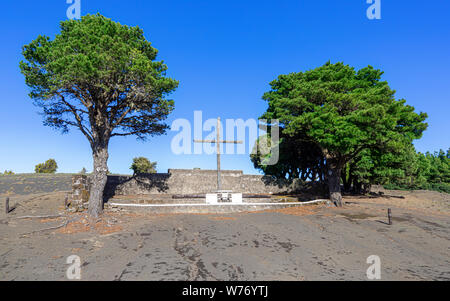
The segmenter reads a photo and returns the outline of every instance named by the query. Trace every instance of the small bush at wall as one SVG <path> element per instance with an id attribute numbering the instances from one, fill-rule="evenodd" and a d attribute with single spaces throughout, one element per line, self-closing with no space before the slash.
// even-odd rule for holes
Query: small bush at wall
<path id="1" fill-rule="evenodd" d="M 144 157 L 138 157 L 133 159 L 133 162 L 130 168 L 134 173 L 134 175 L 143 174 L 149 174 L 156 173 L 156 167 L 157 163 L 156 162 L 152 162 L 146 158 Z"/>

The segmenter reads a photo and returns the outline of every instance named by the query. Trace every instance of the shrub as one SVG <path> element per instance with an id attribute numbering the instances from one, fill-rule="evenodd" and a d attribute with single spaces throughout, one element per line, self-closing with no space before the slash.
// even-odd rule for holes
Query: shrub
<path id="1" fill-rule="evenodd" d="M 133 162 L 130 168 L 130 169 L 134 171 L 134 175 L 145 174 L 149 174 L 156 173 L 156 167 L 157 163 L 156 162 L 152 162 L 146 158 L 144 157 L 138 157 L 133 159 Z"/>
<path id="2" fill-rule="evenodd" d="M 9 170 L 4 170 L 6 171 L 2 174 L 5 175 L 14 175 L 14 172 L 10 170 L 8 171 Z"/>
<path id="3" fill-rule="evenodd" d="M 55 173 L 58 167 L 58 166 L 55 160 L 54 159 L 50 159 L 45 162 L 46 163 L 41 163 L 35 166 L 35 172 L 38 173 L 43 173 L 50 174 Z"/>

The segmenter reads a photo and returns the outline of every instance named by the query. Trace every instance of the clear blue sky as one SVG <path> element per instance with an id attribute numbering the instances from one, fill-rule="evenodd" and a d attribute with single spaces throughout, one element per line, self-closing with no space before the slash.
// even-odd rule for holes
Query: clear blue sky
<path id="1" fill-rule="evenodd" d="M 172 95 L 177 105 L 168 122 L 176 118 L 193 119 L 193 110 L 202 110 L 205 118 L 257 118 L 266 110 L 266 103 L 260 98 L 269 88 L 268 83 L 280 74 L 311 69 L 330 61 L 342 61 L 358 68 L 372 65 L 385 71 L 385 78 L 396 91 L 398 98 L 404 98 L 419 111 L 427 112 L 429 127 L 422 139 L 415 143 L 417 149 L 422 152 L 450 148 L 450 55 L 450 2 L 446 0 L 382 0 L 382 20 L 368 20 L 366 16 L 367 0 L 283 0 L 277 1 L 257 0 L 166 0 L 162 1 L 142 0 L 82 0 L 82 15 L 100 13 L 123 24 L 140 26 L 169 68 L 168 74 L 180 81 L 180 88 Z M 65 136 L 43 125 L 39 111 L 27 96 L 28 91 L 18 67 L 21 56 L 21 47 L 42 34 L 52 37 L 59 31 L 59 21 L 66 19 L 66 0 L 36 1 L 2 1 L 0 88 L 2 92 L 0 118 L 0 170 L 12 170 L 17 173 L 34 172 L 34 165 L 54 157 L 60 166 L 58 172 L 77 172 L 84 167 L 92 171 L 92 162 L 89 144 L 75 129 Z M 109 167 L 112 172 L 128 173 L 132 158 L 136 156 L 145 156 L 158 163 L 158 170 L 163 173 L 169 168 L 190 168 L 215 169 L 215 155 L 175 155 L 170 152 L 170 141 L 177 132 L 169 132 L 166 136 L 153 138 L 144 143 L 131 138 L 116 138 L 111 141 Z M 223 169 L 241 169 L 248 173 L 256 173 L 247 155 L 224 155 L 222 165 Z"/>

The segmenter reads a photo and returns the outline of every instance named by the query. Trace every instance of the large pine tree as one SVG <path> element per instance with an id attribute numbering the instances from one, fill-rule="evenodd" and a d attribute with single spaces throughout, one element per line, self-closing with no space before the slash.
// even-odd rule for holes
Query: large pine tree
<path id="1" fill-rule="evenodd" d="M 163 122 L 173 109 L 174 102 L 165 97 L 178 86 L 178 82 L 166 76 L 166 65 L 161 61 L 156 61 L 157 51 L 145 37 L 142 30 L 138 27 L 124 26 L 98 14 L 85 16 L 80 20 L 70 20 L 61 22 L 61 31 L 53 40 L 45 36 L 40 36 L 22 49 L 25 60 L 20 63 L 21 72 L 25 75 L 26 83 L 31 89 L 30 97 L 42 108 L 45 117 L 44 124 L 66 132 L 72 127 L 79 129 L 90 142 L 94 162 L 92 184 L 89 201 L 89 213 L 97 217 L 103 210 L 103 194 L 107 179 L 108 146 L 111 137 L 134 135 L 143 140 L 148 136 L 164 134 L 168 126 Z"/>

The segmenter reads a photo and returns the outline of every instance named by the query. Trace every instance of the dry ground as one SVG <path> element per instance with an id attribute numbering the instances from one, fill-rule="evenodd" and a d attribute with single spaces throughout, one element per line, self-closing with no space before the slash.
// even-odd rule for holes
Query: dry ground
<path id="1" fill-rule="evenodd" d="M 83 214 L 67 214 L 63 209 L 64 192 L 54 192 L 20 195 L 10 193 L 11 205 L 17 204 L 17 208 L 6 217 L 3 209 L 6 194 L 0 195 L 0 280 L 66 280 L 67 257 L 74 254 L 80 256 L 82 263 L 82 280 L 366 280 L 367 256 L 380 255 L 382 268 L 382 280 L 450 280 L 450 195 L 433 192 L 413 192 L 385 191 L 384 197 L 345 197 L 346 207 L 341 209 L 327 206 L 311 206 L 251 213 L 219 214 L 184 214 L 162 215 L 107 211 L 101 219 L 92 220 Z M 391 208 L 394 216 L 392 227 L 387 224 L 387 208 Z M 26 216 L 38 216 L 62 214 L 62 217 L 36 218 L 20 218 Z"/>

